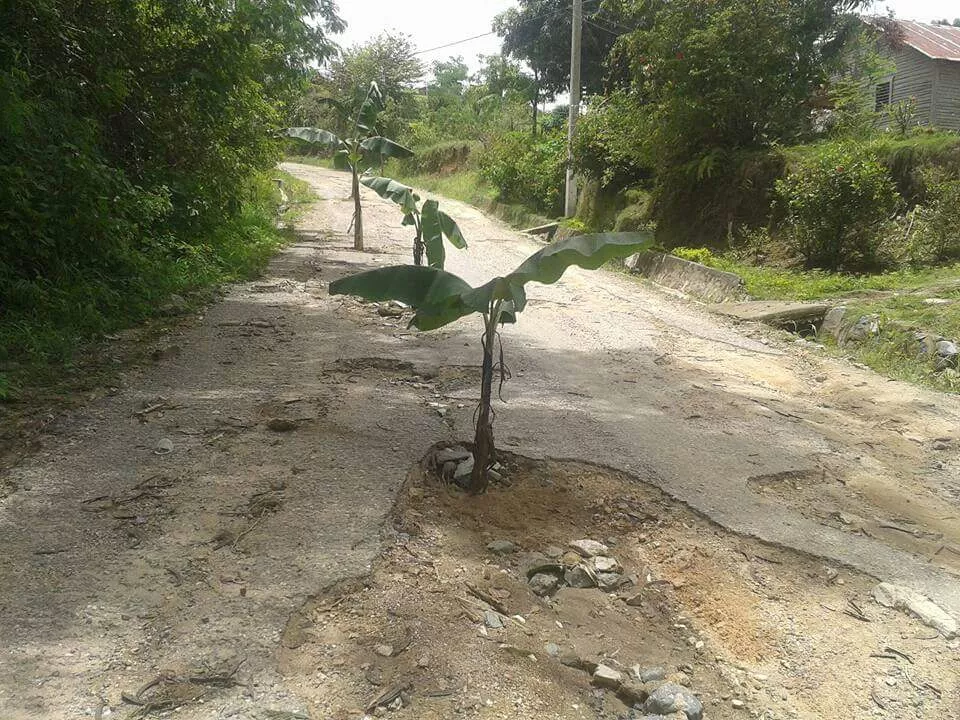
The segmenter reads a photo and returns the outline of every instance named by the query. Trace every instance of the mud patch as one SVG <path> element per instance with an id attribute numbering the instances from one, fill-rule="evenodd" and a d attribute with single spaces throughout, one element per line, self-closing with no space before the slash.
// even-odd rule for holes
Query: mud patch
<path id="1" fill-rule="evenodd" d="M 903 711 L 930 717 L 945 711 L 960 682 L 938 663 L 948 649 L 913 621 L 875 606 L 869 598 L 874 581 L 722 530 L 637 479 L 582 463 L 533 461 L 503 454 L 510 485 L 498 485 L 477 499 L 464 496 L 418 466 L 397 506 L 388 545 L 369 579 L 327 591 L 293 614 L 283 634 L 282 669 L 320 717 L 355 718 L 387 712 L 397 718 L 628 718 L 659 685 L 670 681 L 690 689 L 705 705 L 708 718 L 900 718 Z M 604 542 L 632 581 L 616 591 L 564 586 L 548 597 L 538 597 L 527 582 L 527 568 L 543 553 L 553 556 L 581 537 Z M 599 663 L 620 674 L 619 686 L 590 676 Z M 496 540 L 513 542 L 517 550 L 498 555 L 486 546 Z M 910 662 L 882 649 L 892 636 Z M 863 610 L 867 620 L 843 612 L 851 603 Z M 786 484 L 799 478 L 783 477 L 773 482 Z"/>

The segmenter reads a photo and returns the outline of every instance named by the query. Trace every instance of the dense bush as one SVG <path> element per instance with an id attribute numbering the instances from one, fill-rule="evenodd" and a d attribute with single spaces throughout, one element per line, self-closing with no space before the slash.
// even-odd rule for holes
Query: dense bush
<path id="1" fill-rule="evenodd" d="M 578 173 L 599 181 L 603 189 L 613 188 L 615 191 L 652 176 L 653 155 L 649 142 L 647 119 L 648 113 L 636 95 L 619 91 L 606 98 L 594 98 L 588 105 L 589 111 L 583 116 L 578 124 L 573 146 L 573 164 Z"/>
<path id="2" fill-rule="evenodd" d="M 666 247 L 695 246 L 725 247 L 751 229 L 765 226 L 771 221 L 775 183 L 784 173 L 785 159 L 781 151 L 769 150 L 727 152 L 716 150 L 688 163 L 663 170 L 658 177 L 652 199 L 651 214 L 657 222 L 657 240 Z"/>
<path id="3" fill-rule="evenodd" d="M 960 178 L 948 175 L 941 170 L 929 169 L 924 174 L 926 203 L 915 208 L 913 218 L 915 222 L 914 235 L 910 243 L 911 259 L 915 264 L 939 264 L 952 261 L 960 260 Z"/>
<path id="4" fill-rule="evenodd" d="M 0 5 L 0 302 L 0 361 L 50 355 L 40 337 L 73 337 L 99 332 L 150 313 L 166 293 L 243 269 L 262 258 L 262 219 L 252 217 L 264 192 L 257 175 L 274 164 L 281 148 L 274 136 L 285 103 L 300 90 L 306 62 L 332 52 L 324 32 L 341 26 L 330 0 L 259 4 L 214 0 L 202 3 L 28 0 Z M 303 15 L 316 14 L 316 23 Z"/>
<path id="5" fill-rule="evenodd" d="M 480 175 L 497 190 L 499 200 L 508 203 L 518 203 L 549 215 L 558 215 L 562 212 L 566 162 L 566 136 L 560 132 L 546 133 L 534 139 L 526 132 L 516 132 L 503 135 L 479 156 Z"/>
<path id="6" fill-rule="evenodd" d="M 829 270 L 868 268 L 876 264 L 881 225 L 895 212 L 899 200 L 894 183 L 888 172 L 863 145 L 835 143 L 825 145 L 791 169 L 787 176 L 776 183 L 776 190 L 785 215 L 784 227 L 788 241 L 809 268 L 821 268 Z"/>
<path id="7" fill-rule="evenodd" d="M 475 154 L 480 148 L 480 144 L 474 141 L 460 140 L 441 142 L 421 149 L 411 158 L 401 161 L 403 172 L 410 174 L 426 173 L 439 174 L 446 174 L 465 170 L 469 168 Z"/>

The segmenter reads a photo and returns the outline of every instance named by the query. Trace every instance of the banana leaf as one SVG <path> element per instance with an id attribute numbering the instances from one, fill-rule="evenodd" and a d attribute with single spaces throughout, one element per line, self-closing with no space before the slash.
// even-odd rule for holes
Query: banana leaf
<path id="1" fill-rule="evenodd" d="M 334 147 L 339 146 L 341 141 L 336 135 L 328 131 L 317 128 L 307 127 L 290 127 L 284 131 L 286 135 L 311 143 L 324 145 Z"/>
<path id="2" fill-rule="evenodd" d="M 446 236 L 450 243 L 459 249 L 465 249 L 467 244 L 456 222 L 447 214 L 439 210 L 439 203 L 435 200 L 428 200 L 423 203 L 421 211 L 421 218 L 423 241 L 425 245 L 428 264 L 433 267 L 443 268 L 445 261 L 445 250 L 443 239 Z"/>
<path id="3" fill-rule="evenodd" d="M 419 196 L 409 187 L 389 178 L 373 176 L 365 176 L 359 182 L 374 190 L 377 194 L 398 204 L 405 216 L 417 212 L 417 203 Z"/>
<path id="4" fill-rule="evenodd" d="M 517 313 L 523 310 L 526 304 L 526 283 L 535 282 L 550 284 L 557 281 L 571 265 L 595 270 L 612 259 L 624 257 L 651 247 L 655 243 L 651 232 L 605 233 L 573 237 L 548 246 L 530 256 L 512 273 L 504 277 L 498 277 L 475 289 L 457 276 L 435 267 L 396 266 L 362 273 L 335 281 L 330 284 L 330 293 L 356 295 L 372 301 L 397 299 L 417 310 L 411 325 L 425 331 L 439 328 L 474 312 L 485 313 L 497 303 L 501 303 L 501 323 L 515 322 Z"/>
<path id="5" fill-rule="evenodd" d="M 364 139 L 360 144 L 361 149 L 366 153 L 375 157 L 388 157 L 401 159 L 414 156 L 413 151 L 387 138 L 380 136 L 374 136 Z"/>

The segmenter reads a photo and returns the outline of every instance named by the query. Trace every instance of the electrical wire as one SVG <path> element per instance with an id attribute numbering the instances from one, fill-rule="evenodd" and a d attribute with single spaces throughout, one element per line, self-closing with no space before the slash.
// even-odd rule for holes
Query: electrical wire
<path id="1" fill-rule="evenodd" d="M 438 46 L 414 52 L 413 55 L 420 55 L 452 47 L 496 34 L 493 30 L 485 33 L 473 36 Z M 532 22 L 536 20 L 543 20 L 568 13 L 572 10 L 572 5 L 560 10 L 552 11 L 541 15 L 526 19 L 525 22 Z M 599 0 L 584 0 L 584 5 L 601 1 Z M 584 21 L 589 23 L 589 20 L 584 19 Z"/>

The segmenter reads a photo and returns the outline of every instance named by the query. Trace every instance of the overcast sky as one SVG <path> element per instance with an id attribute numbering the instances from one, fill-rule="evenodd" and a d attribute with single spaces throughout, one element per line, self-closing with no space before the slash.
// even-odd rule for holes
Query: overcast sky
<path id="1" fill-rule="evenodd" d="M 340 0 L 340 15 L 349 23 L 346 33 L 338 38 L 338 42 L 345 47 L 361 43 L 385 30 L 410 35 L 421 51 L 490 32 L 493 16 L 516 4 L 513 0 L 407 0 L 401 3 L 394 0 Z M 898 17 L 928 22 L 934 19 L 960 17 L 960 2 L 956 0 L 888 0 L 876 3 L 874 12 L 883 12 L 888 7 L 892 8 Z M 494 54 L 499 52 L 500 42 L 496 35 L 487 35 L 452 47 L 422 53 L 421 58 L 427 62 L 461 54 L 472 69 L 477 67 L 476 58 L 477 54 Z"/>

